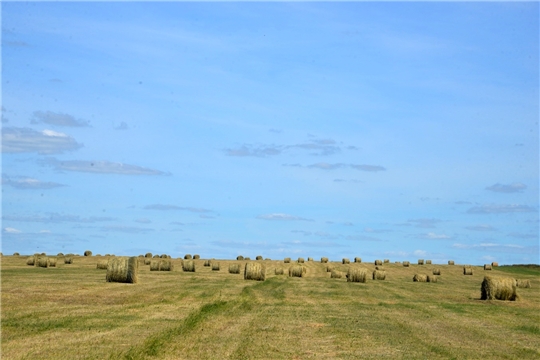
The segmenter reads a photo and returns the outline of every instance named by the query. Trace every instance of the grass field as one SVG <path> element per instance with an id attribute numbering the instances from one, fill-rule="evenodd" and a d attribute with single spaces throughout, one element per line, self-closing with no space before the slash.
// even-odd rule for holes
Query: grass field
<path id="1" fill-rule="evenodd" d="M 148 265 L 139 265 L 139 284 L 106 283 L 106 270 L 96 270 L 97 257 L 75 257 L 71 266 L 58 261 L 58 268 L 39 268 L 26 265 L 26 256 L 3 256 L 1 260 L 1 359 L 335 359 L 540 359 L 540 274 L 538 267 L 497 267 L 488 272 L 476 265 L 472 276 L 464 276 L 460 265 L 412 265 L 407 268 L 399 264 L 385 264 L 386 280 L 348 283 L 346 278 L 332 279 L 321 262 L 306 262 L 307 274 L 302 278 L 288 278 L 289 265 L 279 261 L 259 261 L 266 265 L 267 281 L 245 281 L 242 274 L 229 274 L 228 267 L 232 261 L 220 260 L 220 272 L 203 266 L 204 259 L 195 260 L 196 273 L 182 273 L 181 260 L 173 260 L 175 267 L 173 272 L 150 271 Z M 518 288 L 519 301 L 480 301 L 480 285 L 486 274 L 530 280 L 532 288 Z M 434 268 L 442 269 L 437 283 L 417 283 L 412 281 L 413 274 L 431 274 Z M 333 261 L 334 268 L 346 272 L 349 266 L 363 266 L 372 272 L 376 266 L 370 263 L 344 265 Z M 285 269 L 284 275 L 274 276 L 275 267 Z"/>

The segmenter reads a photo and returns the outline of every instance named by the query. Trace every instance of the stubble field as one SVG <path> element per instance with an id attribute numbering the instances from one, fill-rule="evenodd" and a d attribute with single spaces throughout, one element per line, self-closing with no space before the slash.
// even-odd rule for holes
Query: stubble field
<path id="1" fill-rule="evenodd" d="M 346 278 L 330 278 L 325 265 L 316 260 L 303 263 L 307 270 L 304 278 L 287 277 L 289 265 L 280 260 L 256 261 L 266 265 L 266 281 L 245 281 L 242 274 L 229 274 L 229 263 L 240 263 L 243 269 L 246 261 L 219 260 L 220 272 L 204 266 L 204 260 L 195 260 L 196 273 L 182 272 L 181 259 L 173 259 L 174 271 L 151 271 L 148 265 L 139 265 L 139 284 L 106 283 L 106 270 L 96 269 L 96 263 L 105 257 L 75 257 L 72 264 L 64 264 L 60 257 L 56 268 L 40 268 L 26 265 L 26 256 L 2 256 L 1 261 L 1 359 L 338 359 L 540 359 L 540 272 L 538 267 L 497 267 L 488 272 L 475 265 L 472 276 L 465 276 L 461 265 L 419 265 L 383 264 L 387 280 L 369 280 L 365 283 L 349 283 Z M 530 280 L 531 288 L 518 288 L 519 301 L 480 301 L 480 286 L 485 275 L 504 276 Z M 414 274 L 431 275 L 434 268 L 442 270 L 437 283 L 412 282 Z M 370 276 L 375 267 L 372 263 L 351 264 L 331 263 L 336 269 L 346 272 L 349 267 L 365 267 Z M 285 269 L 284 275 L 274 275 L 276 267 Z"/>

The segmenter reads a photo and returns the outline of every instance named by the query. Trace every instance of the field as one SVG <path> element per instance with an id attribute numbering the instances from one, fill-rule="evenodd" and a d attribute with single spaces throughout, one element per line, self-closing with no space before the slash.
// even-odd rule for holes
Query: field
<path id="1" fill-rule="evenodd" d="M 288 278 L 289 264 L 276 260 L 257 261 L 266 265 L 266 282 L 243 280 L 243 260 L 241 274 L 228 274 L 229 264 L 237 261 L 220 260 L 220 271 L 203 266 L 204 260 L 195 260 L 196 273 L 182 272 L 181 259 L 174 259 L 174 271 L 150 271 L 149 266 L 140 264 L 138 284 L 106 283 L 106 270 L 95 269 L 99 257 L 75 257 L 72 265 L 58 261 L 57 268 L 39 268 L 26 265 L 26 256 L 2 256 L 1 261 L 1 359 L 341 359 L 539 359 L 540 354 L 540 271 L 538 267 L 503 266 L 487 271 L 476 265 L 472 276 L 465 276 L 461 265 L 418 265 L 384 264 L 387 279 L 379 281 L 368 279 L 366 283 L 348 283 L 346 278 L 331 278 L 324 263 L 310 261 L 305 263 L 307 271 L 304 278 Z M 519 301 L 480 301 L 480 287 L 485 274 L 531 280 L 531 288 L 518 288 Z M 415 273 L 431 275 L 434 268 L 442 270 L 437 283 L 420 283 L 411 281 Z M 370 276 L 375 267 L 372 263 L 343 265 L 339 262 L 330 262 L 336 269 L 346 272 L 349 267 L 366 267 Z M 285 268 L 284 275 L 275 275 L 275 268 Z"/>

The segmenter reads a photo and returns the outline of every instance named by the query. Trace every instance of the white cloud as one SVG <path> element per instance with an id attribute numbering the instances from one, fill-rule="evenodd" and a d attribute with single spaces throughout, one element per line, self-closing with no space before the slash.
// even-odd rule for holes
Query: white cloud
<path id="1" fill-rule="evenodd" d="M 538 210 L 530 206 L 515 204 L 489 204 L 487 205 L 483 205 L 470 208 L 466 213 L 475 214 L 490 214 L 511 213 L 536 212 Z"/>
<path id="2" fill-rule="evenodd" d="M 21 231 L 15 228 L 10 227 L 6 227 L 2 230 L 6 233 L 11 234 L 16 234 L 21 233 Z"/>
<path id="3" fill-rule="evenodd" d="M 280 213 L 273 213 L 271 214 L 267 214 L 259 215 L 258 214 L 257 219 L 269 220 L 288 221 L 312 221 L 312 220 L 292 215 L 288 214 Z"/>
<path id="4" fill-rule="evenodd" d="M 36 215 L 27 216 L 29 215 L 3 215 L 2 218 L 3 221 L 12 221 L 29 222 L 52 223 L 72 222 L 73 223 L 88 223 L 103 222 L 112 221 L 116 218 L 106 217 L 97 217 L 93 216 L 86 218 L 81 217 L 77 215 L 61 214 L 56 213 L 52 213 L 46 216 Z"/>
<path id="5" fill-rule="evenodd" d="M 197 213 L 208 213 L 213 212 L 212 210 L 203 208 L 189 207 L 183 207 L 174 205 L 162 204 L 152 204 L 144 207 L 143 209 L 148 210 L 158 210 L 162 211 L 179 210 L 192 212 Z"/>
<path id="6" fill-rule="evenodd" d="M 75 160 L 61 161 L 53 158 L 49 158 L 41 163 L 52 166 L 57 170 L 80 172 L 99 174 L 139 175 L 168 175 L 167 173 L 157 170 L 143 167 L 135 165 L 105 161 L 89 161 Z"/>
<path id="7" fill-rule="evenodd" d="M 487 190 L 500 193 L 512 193 L 521 192 L 527 188 L 528 187 L 524 184 L 520 183 L 514 183 L 506 185 L 497 183 L 491 186 L 485 188 Z"/>
<path id="8" fill-rule="evenodd" d="M 75 139 L 68 135 L 50 130 L 37 131 L 29 128 L 6 127 L 2 129 L 2 152 L 7 153 L 15 153 L 36 152 L 40 154 L 57 154 L 76 150 L 84 145 L 76 142 Z"/>
<path id="9" fill-rule="evenodd" d="M 426 251 L 422 250 L 415 250 L 413 253 L 413 255 L 421 257 L 425 257 L 428 253 Z"/>
<path id="10" fill-rule="evenodd" d="M 490 225 L 480 224 L 482 225 L 469 226 L 465 227 L 467 230 L 478 231 L 493 231 L 497 230 L 492 226 Z"/>
<path id="11" fill-rule="evenodd" d="M 417 227 L 426 228 L 434 228 L 437 223 L 442 222 L 440 221 L 442 220 L 433 218 L 431 219 L 425 218 L 421 218 L 419 219 L 409 219 L 408 222 L 416 224 L 415 226 Z"/>
<path id="12" fill-rule="evenodd" d="M 430 232 L 426 234 L 419 235 L 418 238 L 436 240 L 443 240 L 450 239 L 453 237 L 443 234 L 438 234 L 431 232 Z"/>
<path id="13" fill-rule="evenodd" d="M 62 187 L 66 185 L 53 182 L 46 182 L 31 178 L 27 177 L 16 177 L 2 176 L 2 185 L 8 185 L 20 189 L 48 189 L 58 187 Z"/>
<path id="14" fill-rule="evenodd" d="M 34 124 L 44 123 L 52 125 L 60 126 L 73 127 L 90 127 L 88 121 L 80 120 L 75 119 L 72 115 L 67 114 L 63 113 L 57 113 L 49 111 L 45 112 L 41 111 L 35 111 L 32 118 L 31 123 Z"/>

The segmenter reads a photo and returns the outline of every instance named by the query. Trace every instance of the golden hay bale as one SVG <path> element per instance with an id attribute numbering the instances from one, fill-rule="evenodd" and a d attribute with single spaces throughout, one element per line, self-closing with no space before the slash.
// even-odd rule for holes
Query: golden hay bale
<path id="1" fill-rule="evenodd" d="M 390 263 L 390 260 L 389 259 L 385 259 L 384 258 L 383 263 Z"/>
<path id="2" fill-rule="evenodd" d="M 299 263 L 305 263 L 305 261 L 303 257 L 299 257 L 297 261 Z"/>
<path id="3" fill-rule="evenodd" d="M 218 262 L 212 262 L 212 266 L 211 267 L 212 271 L 219 271 L 220 269 L 220 263 Z"/>
<path id="4" fill-rule="evenodd" d="M 108 261 L 107 267 L 106 280 L 108 282 L 131 283 L 138 283 L 138 262 L 136 257 L 111 257 Z"/>
<path id="5" fill-rule="evenodd" d="M 171 260 L 167 259 L 163 259 L 159 261 L 159 271 L 173 271 L 174 267 L 173 263 Z"/>
<path id="6" fill-rule="evenodd" d="M 145 254 L 145 257 L 148 258 L 152 258 L 152 253 L 149 252 Z"/>
<path id="7" fill-rule="evenodd" d="M 372 275 L 372 279 L 375 280 L 385 280 L 386 278 L 386 272 L 382 270 L 374 270 Z"/>
<path id="8" fill-rule="evenodd" d="M 285 259 L 284 257 L 284 263 L 290 263 L 291 262 L 291 258 L 290 257 L 286 257 Z"/>
<path id="9" fill-rule="evenodd" d="M 375 265 L 375 270 L 382 270 L 382 267 L 376 266 Z"/>
<path id="10" fill-rule="evenodd" d="M 435 268 L 437 269 L 433 269 L 433 275 L 440 275 L 441 272 L 439 268 Z"/>
<path id="11" fill-rule="evenodd" d="M 250 259 L 250 257 L 245 257 L 244 260 L 249 261 Z"/>
<path id="12" fill-rule="evenodd" d="M 266 276 L 266 269 L 264 265 L 260 263 L 254 262 L 249 262 L 245 264 L 244 274 L 244 278 L 245 280 L 249 280 L 264 281 Z"/>
<path id="13" fill-rule="evenodd" d="M 492 270 L 492 265 L 490 264 L 485 264 L 484 266 L 484 270 Z"/>
<path id="14" fill-rule="evenodd" d="M 240 274 L 240 271 L 241 267 L 239 263 L 233 263 L 229 265 L 229 273 L 234 274 Z"/>
<path id="15" fill-rule="evenodd" d="M 492 267 L 498 267 L 499 266 L 498 262 L 493 262 L 491 263 Z"/>
<path id="16" fill-rule="evenodd" d="M 365 283 L 367 278 L 367 269 L 363 268 L 359 268 L 349 267 L 346 277 L 347 277 L 347 282 L 358 282 Z"/>
<path id="17" fill-rule="evenodd" d="M 362 261 L 360 257 L 355 257 L 354 260 L 355 263 L 361 263 Z"/>
<path id="18" fill-rule="evenodd" d="M 418 265 L 424 265 L 424 260 L 423 259 L 419 259 L 418 261 Z"/>
<path id="19" fill-rule="evenodd" d="M 39 256 L 37 259 L 37 267 L 41 267 L 48 268 L 49 266 L 49 258 L 46 256 Z"/>
<path id="20" fill-rule="evenodd" d="M 187 261 L 183 261 L 182 266 L 183 271 L 186 272 L 195 272 L 195 264 L 193 260 L 185 260 Z"/>
<path id="21" fill-rule="evenodd" d="M 308 257 L 307 261 L 310 262 L 310 261 L 313 262 L 313 258 L 312 257 Z"/>
<path id="22" fill-rule="evenodd" d="M 334 278 L 341 278 L 343 277 L 343 273 L 341 271 L 333 270 L 331 272 L 331 276 L 329 277 Z"/>
<path id="23" fill-rule="evenodd" d="M 164 259 L 168 258 L 168 255 L 167 254 L 163 254 L 159 256 L 161 257 L 160 258 Z"/>
<path id="24" fill-rule="evenodd" d="M 516 279 L 516 287 L 521 288 L 531 288 L 530 280 L 526 279 Z"/>
<path id="25" fill-rule="evenodd" d="M 413 282 L 427 282 L 427 275 L 421 274 L 415 274 L 413 277 Z"/>
<path id="26" fill-rule="evenodd" d="M 328 263 L 329 260 L 328 257 L 321 257 L 321 263 Z"/>
<path id="27" fill-rule="evenodd" d="M 263 259 L 262 255 L 258 255 L 257 257 L 256 255 L 256 260 L 263 260 Z"/>
<path id="28" fill-rule="evenodd" d="M 152 260 L 150 259 L 152 258 L 147 258 L 145 257 L 144 261 L 144 265 L 151 265 Z"/>
<path id="29" fill-rule="evenodd" d="M 35 260 L 36 260 L 34 256 L 29 256 L 31 257 L 28 257 L 26 261 L 26 265 L 34 266 L 35 264 Z"/>
<path id="30" fill-rule="evenodd" d="M 197 260 L 200 259 L 200 255 L 199 254 L 195 254 L 194 256 L 193 254 L 193 259 Z"/>
<path id="31" fill-rule="evenodd" d="M 188 254 L 187 253 L 184 257 L 184 259 L 189 260 L 193 259 L 192 258 L 192 255 Z"/>
<path id="32" fill-rule="evenodd" d="M 208 267 L 212 266 L 211 265 L 211 260 L 205 260 L 203 266 Z"/>
<path id="33" fill-rule="evenodd" d="M 97 264 L 96 265 L 96 269 L 105 269 L 105 271 L 108 267 L 108 260 L 106 259 L 104 260 L 98 260 Z"/>
<path id="34" fill-rule="evenodd" d="M 236 259 L 240 261 L 245 259 L 244 258 L 242 255 L 238 255 Z"/>
<path id="35" fill-rule="evenodd" d="M 408 261 L 403 261 L 403 266 L 405 267 L 409 267 L 410 266 L 410 262 Z"/>
<path id="36" fill-rule="evenodd" d="M 46 256 L 46 254 L 47 253 L 43 252 L 39 255 Z"/>
<path id="37" fill-rule="evenodd" d="M 433 283 L 437 282 L 437 277 L 433 275 L 427 275 L 427 282 L 429 282 Z"/>
<path id="38" fill-rule="evenodd" d="M 87 249 L 84 253 L 84 256 L 92 256 L 92 251 L 88 250 Z"/>
<path id="39" fill-rule="evenodd" d="M 374 264 L 377 265 L 382 265 L 383 264 L 381 260 L 375 260 Z"/>
<path id="40" fill-rule="evenodd" d="M 151 258 L 157 259 L 160 258 L 160 255 L 156 254 Z"/>
<path id="41" fill-rule="evenodd" d="M 152 260 L 150 264 L 150 271 L 159 271 L 160 269 L 160 261 L 158 260 Z"/>
<path id="42" fill-rule="evenodd" d="M 453 265 L 456 263 L 452 260 L 449 260 L 448 263 L 448 265 Z"/>
<path id="43" fill-rule="evenodd" d="M 269 258 L 265 258 L 265 261 L 271 261 L 271 259 Z"/>
<path id="44" fill-rule="evenodd" d="M 300 265 L 294 265 L 289 268 L 289 277 L 302 277 L 304 276 L 306 272 L 306 268 Z"/>
<path id="45" fill-rule="evenodd" d="M 432 263 L 432 260 L 426 260 L 426 262 L 425 263 L 429 265 L 433 264 Z"/>
<path id="46" fill-rule="evenodd" d="M 329 265 L 326 266 L 326 272 L 332 272 L 330 271 L 334 270 L 334 266 L 333 266 L 329 264 Z"/>
<path id="47" fill-rule="evenodd" d="M 21 255 L 17 252 L 15 252 L 14 251 L 13 256 L 19 256 Z"/>
<path id="48" fill-rule="evenodd" d="M 49 267 L 56 267 L 57 262 L 57 258 L 55 257 L 49 257 Z"/>
<path id="49" fill-rule="evenodd" d="M 516 290 L 516 284 L 515 279 L 506 277 L 497 277 L 485 276 L 483 281 L 481 285 L 481 300 L 508 300 L 513 301 L 517 300 L 518 296 Z"/>
<path id="50" fill-rule="evenodd" d="M 284 269 L 282 268 L 275 268 L 275 275 L 284 275 Z"/>
<path id="51" fill-rule="evenodd" d="M 71 256 L 65 256 L 64 259 L 64 264 L 73 264 L 73 257 Z"/>
<path id="52" fill-rule="evenodd" d="M 343 258 L 342 260 L 342 264 L 350 264 L 350 260 L 347 258 Z"/>
<path id="53" fill-rule="evenodd" d="M 57 254 L 57 257 L 62 257 L 65 255 L 61 252 Z"/>
<path id="54" fill-rule="evenodd" d="M 463 274 L 466 275 L 473 275 L 473 268 L 469 265 L 467 265 L 463 267 Z"/>

